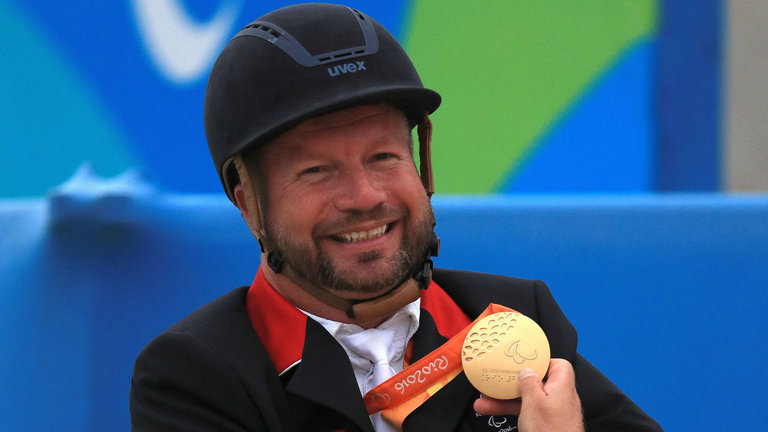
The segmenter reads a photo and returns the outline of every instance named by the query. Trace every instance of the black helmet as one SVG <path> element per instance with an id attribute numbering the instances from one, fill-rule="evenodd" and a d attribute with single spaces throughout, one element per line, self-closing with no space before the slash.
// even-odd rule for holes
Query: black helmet
<path id="1" fill-rule="evenodd" d="M 233 156 L 245 150 L 254 149 L 309 118 L 357 105 L 386 101 L 395 104 L 405 113 L 412 126 L 439 106 L 441 100 L 439 94 L 424 87 L 411 61 L 397 40 L 378 22 L 358 11 L 345 6 L 325 4 L 300 4 L 286 7 L 270 12 L 242 29 L 224 48 L 214 65 L 207 85 L 204 108 L 204 125 L 209 148 L 220 179 L 227 189 L 228 180 L 224 165 Z"/>

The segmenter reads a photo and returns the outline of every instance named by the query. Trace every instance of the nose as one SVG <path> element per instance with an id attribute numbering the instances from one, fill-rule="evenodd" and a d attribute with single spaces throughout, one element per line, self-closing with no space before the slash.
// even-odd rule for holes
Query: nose
<path id="1" fill-rule="evenodd" d="M 384 179 L 377 178 L 369 171 L 364 168 L 360 168 L 347 172 L 341 176 L 336 195 L 336 206 L 339 211 L 359 211 L 363 212 L 371 210 L 384 202 L 386 198 L 386 193 Z"/>

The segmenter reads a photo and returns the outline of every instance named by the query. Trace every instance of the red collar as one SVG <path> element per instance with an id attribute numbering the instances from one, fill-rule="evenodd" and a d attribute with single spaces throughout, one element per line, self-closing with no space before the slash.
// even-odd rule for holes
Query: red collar
<path id="1" fill-rule="evenodd" d="M 246 296 L 246 307 L 252 325 L 274 364 L 277 371 L 281 374 L 301 360 L 305 339 L 306 324 L 307 316 L 290 303 L 276 291 L 265 278 L 260 268 Z M 435 321 L 439 333 L 446 338 L 450 338 L 472 322 L 471 320 L 433 280 L 428 289 L 421 292 L 421 308 L 429 312 Z"/>

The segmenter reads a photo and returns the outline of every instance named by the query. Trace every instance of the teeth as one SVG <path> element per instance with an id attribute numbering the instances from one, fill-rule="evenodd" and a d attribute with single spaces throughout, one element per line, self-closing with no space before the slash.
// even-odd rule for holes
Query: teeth
<path id="1" fill-rule="evenodd" d="M 338 237 L 341 241 L 349 243 L 358 241 L 362 240 L 373 239 L 379 237 L 385 233 L 388 225 L 383 225 L 368 231 L 352 232 L 340 234 Z"/>

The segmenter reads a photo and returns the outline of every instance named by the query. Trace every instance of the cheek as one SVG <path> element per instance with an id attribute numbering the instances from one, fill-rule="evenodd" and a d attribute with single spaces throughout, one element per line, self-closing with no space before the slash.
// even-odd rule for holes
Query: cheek
<path id="1" fill-rule="evenodd" d="M 273 203 L 269 207 L 269 218 L 272 225 L 279 228 L 283 234 L 290 234 L 298 237 L 311 236 L 314 227 L 318 221 L 322 220 L 327 209 L 328 199 L 320 193 L 297 194 L 293 193 L 285 193 L 282 198 Z"/>
<path id="2" fill-rule="evenodd" d="M 404 177 L 397 188 L 397 192 L 403 201 L 410 207 L 414 209 L 422 207 L 429 202 L 425 189 L 418 175 L 409 175 L 411 176 Z"/>

